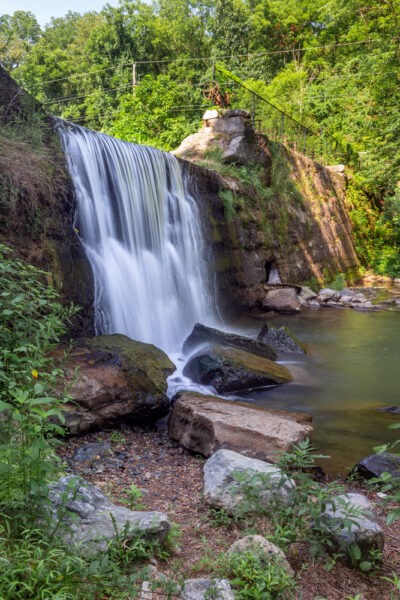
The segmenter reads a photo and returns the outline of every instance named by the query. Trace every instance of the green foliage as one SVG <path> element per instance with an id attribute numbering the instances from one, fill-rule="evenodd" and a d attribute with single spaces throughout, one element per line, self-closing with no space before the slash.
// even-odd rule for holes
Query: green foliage
<path id="1" fill-rule="evenodd" d="M 63 400 L 58 397 L 63 391 L 63 374 L 51 351 L 66 331 L 65 324 L 75 313 L 77 309 L 63 307 L 58 301 L 58 296 L 54 289 L 44 283 L 46 273 L 13 258 L 11 250 L 0 244 L 0 405 L 2 425 L 0 433 L 0 507 L 12 503 L 15 509 L 23 508 L 22 514 L 30 518 L 29 505 L 35 505 L 45 491 L 47 482 L 57 471 L 57 463 L 54 453 L 53 434 L 62 434 L 62 429 L 51 420 L 62 420 L 61 409 Z"/>
<path id="2" fill-rule="evenodd" d="M 140 501 L 143 496 L 143 493 L 133 482 L 129 488 L 123 490 L 127 497 L 125 501 L 131 510 L 140 510 L 144 509 L 144 505 Z"/>
<path id="3" fill-rule="evenodd" d="M 210 516 L 210 520 L 213 526 L 217 528 L 224 528 L 229 529 L 231 526 L 233 521 L 233 517 L 227 513 L 227 511 L 223 509 L 210 508 L 208 511 Z"/>
<path id="4" fill-rule="evenodd" d="M 239 515 L 245 515 L 248 523 L 253 514 L 253 526 L 257 525 L 257 519 L 263 516 L 267 518 L 272 526 L 272 532 L 264 535 L 286 552 L 292 544 L 299 542 L 307 542 L 312 557 L 326 556 L 327 552 L 331 553 L 335 550 L 330 533 L 331 527 L 341 527 L 350 529 L 353 525 L 357 525 L 357 519 L 360 515 L 360 510 L 344 499 L 333 497 L 343 490 L 336 482 L 322 485 L 312 477 L 312 472 L 316 458 L 328 458 L 321 455 L 314 456 L 311 444 L 307 440 L 294 446 L 290 453 L 282 453 L 278 465 L 283 473 L 277 482 L 273 474 L 256 473 L 244 471 L 236 473 L 235 477 L 239 485 L 232 489 L 232 495 L 239 493 L 244 496 L 239 506 Z M 291 501 L 286 505 L 282 501 L 279 489 L 288 484 L 290 480 L 295 483 L 290 493 Z M 353 546 L 350 551 L 350 558 L 353 565 L 358 567 L 361 557 L 359 546 Z M 328 525 L 324 512 L 327 506 L 331 506 L 340 513 L 334 519 L 330 516 Z M 342 547 L 335 557 L 343 556 L 347 549 Z M 331 569 L 332 561 L 328 559 L 327 566 Z M 265 488 L 271 492 L 267 498 L 265 494 Z M 360 553 L 357 559 L 356 553 Z"/>
<path id="5" fill-rule="evenodd" d="M 276 600 L 296 597 L 293 595 L 297 588 L 296 582 L 285 570 L 282 564 L 279 556 L 267 554 L 260 548 L 255 548 L 242 553 L 233 553 L 228 557 L 227 564 L 224 570 L 224 574 L 228 576 L 232 585 L 236 588 L 236 597 L 240 600 Z"/>
<path id="6" fill-rule="evenodd" d="M 170 150 L 177 147 L 183 138 L 198 130 L 200 124 L 199 113 L 197 120 L 194 116 L 190 122 L 185 116 L 179 114 L 179 106 L 185 103 L 183 89 L 168 76 L 160 75 L 156 78 L 146 75 L 136 89 L 134 94 L 126 94 L 120 98 L 120 104 L 110 124 L 105 127 L 105 132 L 128 141 L 157 147 L 164 150 Z"/>
<path id="7" fill-rule="evenodd" d="M 388 472 L 384 472 L 377 478 L 372 478 L 370 481 L 371 484 L 382 484 L 382 492 L 386 494 L 386 497 L 381 501 L 384 506 L 394 503 L 400 506 L 400 478 L 395 477 Z M 400 444 L 400 438 L 391 444 L 385 444 L 374 448 L 376 453 L 388 452 L 389 451 L 400 458 L 400 452 L 394 452 Z M 397 507 L 389 511 L 387 518 L 387 525 L 391 525 L 396 520 L 400 519 L 400 508 Z M 400 423 L 395 423 L 388 428 L 392 429 L 400 429 Z"/>
<path id="8" fill-rule="evenodd" d="M 345 275 L 342 273 L 338 273 L 335 278 L 330 284 L 330 288 L 337 291 L 341 291 L 345 288 L 346 284 Z"/>

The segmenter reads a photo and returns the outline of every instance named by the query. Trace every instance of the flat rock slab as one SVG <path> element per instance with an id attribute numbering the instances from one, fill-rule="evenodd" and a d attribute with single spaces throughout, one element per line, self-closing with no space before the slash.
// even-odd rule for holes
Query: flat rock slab
<path id="1" fill-rule="evenodd" d="M 355 493 L 350 493 L 332 497 L 334 505 L 328 504 L 325 510 L 322 514 L 322 527 L 329 535 L 332 541 L 335 550 L 347 552 L 345 559 L 354 563 L 355 561 L 351 560 L 349 550 L 352 545 L 358 545 L 361 552 L 361 556 L 360 560 L 368 560 L 370 550 L 375 549 L 383 550 L 384 544 L 384 535 L 382 529 L 376 520 L 372 507 L 367 498 L 361 494 Z M 342 522 L 347 516 L 354 522 L 349 527 Z M 356 510 L 359 514 L 354 516 L 354 512 L 348 512 Z"/>
<path id="2" fill-rule="evenodd" d="M 183 346 L 182 351 L 186 353 L 205 343 L 210 342 L 225 346 L 229 346 L 249 352 L 255 355 L 267 358 L 271 360 L 275 360 L 277 355 L 274 349 L 267 343 L 260 339 L 256 340 L 248 337 L 226 332 L 197 323 L 188 337 L 185 341 Z"/>
<path id="3" fill-rule="evenodd" d="M 169 530 L 170 524 L 168 518 L 164 513 L 152 511 L 132 511 L 126 508 L 113 504 L 98 488 L 79 477 L 67 476 L 62 478 L 56 483 L 50 486 L 49 491 L 50 509 L 56 520 L 58 509 L 65 504 L 68 511 L 74 514 L 75 518 L 65 517 L 65 523 L 70 531 L 67 535 L 62 527 L 58 531 L 68 543 L 82 543 L 86 547 L 94 551 L 106 549 L 109 542 L 121 533 L 127 538 L 133 538 L 139 533 L 148 539 L 157 540 L 161 543 L 165 538 Z"/>
<path id="4" fill-rule="evenodd" d="M 169 419 L 169 435 L 187 449 L 209 457 L 221 448 L 233 450 L 247 456 L 275 463 L 279 457 L 279 452 L 290 450 L 294 444 L 311 437 L 312 431 L 311 416 L 270 410 L 234 401 L 229 401 L 213 396 L 206 396 L 194 393 L 182 393 L 174 403 Z"/>
<path id="5" fill-rule="evenodd" d="M 292 376 L 285 367 L 266 358 L 257 356 L 248 352 L 234 348 L 215 346 L 192 357 L 184 367 L 183 374 L 191 378 L 194 382 L 212 386 L 219 393 L 236 392 L 259 387 L 267 387 L 273 385 L 278 385 L 292 381 Z"/>
<path id="6" fill-rule="evenodd" d="M 242 512 L 241 507 L 244 497 L 240 490 L 241 486 L 237 479 L 236 474 L 245 472 L 251 475 L 260 474 L 266 478 L 262 483 L 262 493 L 259 500 L 264 504 L 266 509 L 273 503 L 277 502 L 288 505 L 292 500 L 292 492 L 295 486 L 294 482 L 286 477 L 279 468 L 263 461 L 247 457 L 230 450 L 222 449 L 212 455 L 206 462 L 204 466 L 204 496 L 207 503 L 217 508 L 222 508 L 232 515 Z"/>

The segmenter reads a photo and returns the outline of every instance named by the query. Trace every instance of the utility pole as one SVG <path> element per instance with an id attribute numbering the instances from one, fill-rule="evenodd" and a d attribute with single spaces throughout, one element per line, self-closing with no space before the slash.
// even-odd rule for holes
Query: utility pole
<path id="1" fill-rule="evenodd" d="M 136 85 L 136 62 L 132 63 L 132 90 L 134 93 Z"/>

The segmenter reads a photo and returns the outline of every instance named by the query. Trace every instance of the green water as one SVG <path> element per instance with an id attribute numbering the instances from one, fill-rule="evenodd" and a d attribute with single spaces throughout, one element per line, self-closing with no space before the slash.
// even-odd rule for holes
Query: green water
<path id="1" fill-rule="evenodd" d="M 373 452 L 373 446 L 396 439 L 396 432 L 388 429 L 389 425 L 400 420 L 400 415 L 378 412 L 377 408 L 389 405 L 400 406 L 400 311 L 383 311 L 379 313 L 364 313 L 351 310 L 324 309 L 306 311 L 294 316 L 280 316 L 271 321 L 275 325 L 285 324 L 303 341 L 308 345 L 309 355 L 290 355 L 280 358 L 293 374 L 293 383 L 258 392 L 254 392 L 244 400 L 269 408 L 277 408 L 309 413 L 313 416 L 314 431 L 313 444 L 323 453 L 331 456 L 330 461 L 319 461 L 327 472 L 343 472 L 363 457 Z M 235 323 L 235 330 L 254 337 L 264 324 L 255 319 L 246 319 Z"/>

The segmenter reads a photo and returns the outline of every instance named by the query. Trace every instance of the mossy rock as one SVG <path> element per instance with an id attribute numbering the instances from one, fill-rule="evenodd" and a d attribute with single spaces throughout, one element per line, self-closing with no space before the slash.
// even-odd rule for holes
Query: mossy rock
<path id="1" fill-rule="evenodd" d="M 285 367 L 270 360 L 236 348 L 215 346 L 192 357 L 185 367 L 183 373 L 197 383 L 213 386 L 218 393 L 238 392 L 255 388 L 268 387 L 278 385 L 292 381 L 292 376 Z"/>
<path id="2" fill-rule="evenodd" d="M 149 424 L 169 413 L 169 401 L 167 395 L 167 377 L 174 372 L 175 366 L 164 352 L 153 345 L 135 341 L 121 334 L 113 334 L 79 340 L 72 350 L 64 366 L 66 376 L 72 383 L 70 394 L 74 402 L 65 406 L 66 426 L 72 434 L 81 433 L 90 429 L 97 429 L 107 426 L 116 425 L 121 422 Z"/>
<path id="3" fill-rule="evenodd" d="M 141 381 L 147 380 L 151 382 L 153 390 L 159 393 L 165 394 L 167 389 L 166 378 L 174 372 L 176 367 L 166 354 L 160 349 L 153 345 L 133 340 L 122 334 L 113 334 L 109 335 L 105 334 L 83 340 L 85 345 L 95 351 L 95 354 L 99 356 L 99 360 L 106 359 L 109 355 L 109 359 L 113 364 L 117 364 L 123 369 L 130 384 L 136 388 Z"/>

